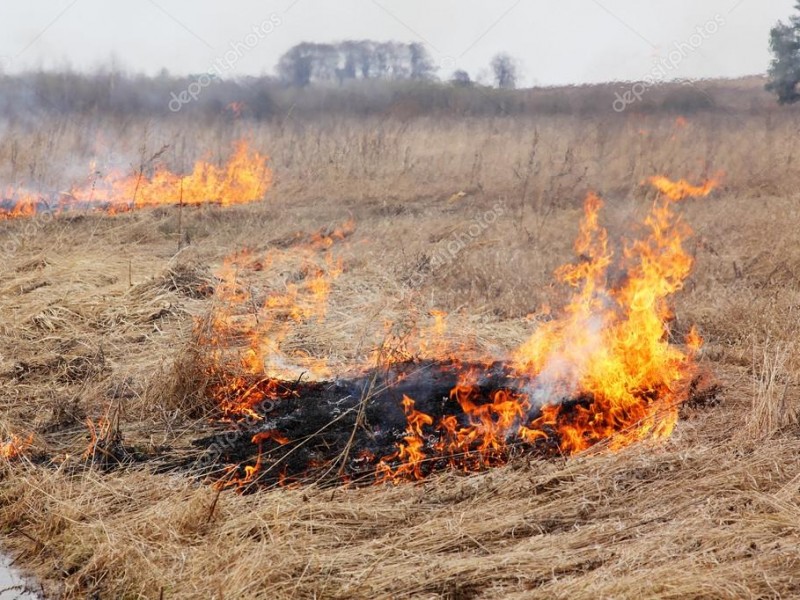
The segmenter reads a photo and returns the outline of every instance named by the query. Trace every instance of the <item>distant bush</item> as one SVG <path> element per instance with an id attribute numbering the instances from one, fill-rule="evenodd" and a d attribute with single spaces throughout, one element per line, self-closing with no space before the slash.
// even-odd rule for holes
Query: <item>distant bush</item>
<path id="1" fill-rule="evenodd" d="M 688 114 L 711 109 L 716 105 L 709 93 L 698 88 L 688 85 L 682 85 L 667 92 L 661 102 L 662 110 L 678 112 L 684 114 Z"/>

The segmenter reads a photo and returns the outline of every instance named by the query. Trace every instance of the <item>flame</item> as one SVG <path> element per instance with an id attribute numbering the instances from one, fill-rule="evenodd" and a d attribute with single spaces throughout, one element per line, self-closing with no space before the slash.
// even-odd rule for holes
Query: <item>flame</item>
<path id="1" fill-rule="evenodd" d="M 0 458 L 10 461 L 21 458 L 33 443 L 33 434 L 29 435 L 27 438 L 23 438 L 15 434 L 13 434 L 9 439 L 0 443 Z"/>
<path id="2" fill-rule="evenodd" d="M 699 185 L 694 185 L 683 179 L 677 181 L 673 181 L 664 176 L 654 176 L 647 181 L 669 200 L 678 201 L 691 197 L 707 197 L 718 185 L 718 179 L 711 179 Z"/>
<path id="3" fill-rule="evenodd" d="M 440 425 L 441 439 L 437 448 L 448 457 L 449 466 L 466 470 L 476 470 L 487 465 L 501 464 L 506 461 L 507 441 L 512 428 L 524 419 L 530 406 L 528 399 L 523 396 L 517 396 L 506 390 L 500 390 L 493 393 L 491 402 L 483 404 L 475 404 L 476 386 L 469 384 L 460 384 L 451 391 L 451 399 L 456 400 L 468 418 L 467 425 L 460 427 L 456 426 L 457 419 L 445 419 Z"/>
<path id="4" fill-rule="evenodd" d="M 447 319 L 449 315 L 445 311 L 434 309 L 428 312 L 433 321 L 429 326 L 424 326 L 416 332 L 418 338 L 414 340 L 416 348 L 416 357 L 429 357 L 442 358 L 446 356 L 456 358 L 455 356 L 451 356 L 451 350 L 445 337 L 447 329 Z"/>
<path id="5" fill-rule="evenodd" d="M 5 190 L 5 199 L 0 204 L 0 218 L 29 217 L 43 211 L 58 213 L 79 210 L 97 210 L 115 214 L 140 208 L 170 205 L 196 205 L 212 203 L 224 206 L 254 202 L 262 199 L 272 182 L 272 174 L 267 165 L 267 157 L 250 149 L 246 141 L 238 141 L 233 153 L 224 165 L 218 166 L 205 160 L 196 161 L 191 172 L 183 176 L 175 174 L 162 165 L 157 165 L 149 176 L 141 172 L 131 174 L 113 169 L 100 178 L 93 162 L 90 166 L 90 176 L 87 183 L 74 186 L 57 200 L 48 199 L 47 195 L 33 193 L 22 188 Z"/>
<path id="6" fill-rule="evenodd" d="M 265 430 L 254 435 L 251 441 L 258 447 L 256 460 L 253 465 L 247 465 L 243 467 L 243 475 L 239 473 L 239 466 L 233 465 L 227 468 L 225 476 L 214 484 L 215 489 L 222 490 L 231 488 L 241 491 L 245 490 L 248 486 L 256 482 L 262 471 L 263 461 L 263 444 L 271 439 L 279 445 L 286 445 L 291 441 L 276 430 Z M 281 473 L 281 479 L 285 480 L 285 474 Z"/>
<path id="7" fill-rule="evenodd" d="M 402 441 L 398 445 L 398 449 L 396 453 L 381 460 L 378 469 L 384 480 L 399 480 L 404 478 L 417 480 L 424 479 L 422 465 L 426 458 L 424 450 L 425 440 L 423 428 L 433 424 L 433 418 L 415 409 L 415 401 L 407 395 L 403 395 L 402 403 L 407 421 L 407 429 Z M 390 462 L 398 459 L 400 463 L 398 467 L 394 469 L 390 466 Z"/>
<path id="8" fill-rule="evenodd" d="M 562 268 L 558 274 L 560 279 L 577 289 L 563 318 L 542 325 L 515 355 L 518 370 L 531 375 L 537 386 L 534 393 L 544 390 L 550 397 L 554 392 L 565 397 L 586 397 L 592 399 L 587 407 L 578 407 L 565 419 L 560 409 L 546 411 L 528 428 L 536 430 L 555 426 L 563 452 L 578 452 L 605 440 L 613 450 L 643 439 L 668 437 L 676 425 L 679 405 L 685 399 L 694 368 L 691 358 L 702 343 L 696 332 L 688 339 L 689 354 L 668 342 L 668 321 L 672 315 L 666 299 L 681 289 L 692 268 L 692 259 L 682 244 L 692 231 L 673 211 L 673 203 L 688 197 L 706 197 L 715 187 L 713 180 L 695 187 L 684 180 L 673 182 L 664 177 L 654 177 L 650 181 L 661 193 L 644 222 L 646 236 L 626 245 L 619 260 L 619 272 L 627 274 L 624 281 L 616 286 L 607 286 L 613 256 L 609 249 L 606 231 L 598 223 L 597 216 L 602 204 L 595 195 L 587 199 L 581 233 L 574 249 L 587 260 Z"/>
<path id="9" fill-rule="evenodd" d="M 10 187 L 5 189 L 3 196 L 6 200 L 0 203 L 0 220 L 30 217 L 35 215 L 37 211 L 37 207 L 41 204 L 41 199 L 37 194 L 23 188 L 17 189 Z"/>
<path id="10" fill-rule="evenodd" d="M 537 327 L 505 365 L 515 383 L 512 389 L 487 388 L 484 383 L 494 361 L 474 362 L 468 367 L 458 359 L 462 352 L 443 343 L 448 314 L 431 310 L 432 325 L 416 330 L 417 340 L 399 338 L 398 350 L 377 355 L 392 360 L 414 360 L 423 355 L 460 375 L 448 398 L 418 402 L 405 393 L 401 401 L 406 424 L 391 454 L 360 453 L 356 461 L 373 465 L 377 482 L 419 480 L 442 466 L 468 472 L 506 463 L 520 447 L 536 447 L 570 456 L 596 446 L 616 451 L 642 440 L 662 440 L 670 436 L 677 423 L 679 406 L 687 399 L 697 370 L 696 359 L 704 341 L 693 326 L 680 346 L 671 342 L 669 323 L 674 320 L 670 300 L 690 275 L 694 261 L 683 245 L 692 232 L 674 208 L 683 199 L 709 196 L 717 184 L 714 179 L 698 184 L 656 176 L 648 181 L 658 192 L 634 239 L 613 244 L 600 220 L 604 202 L 596 193 L 587 196 L 574 249 L 578 259 L 557 269 L 554 275 L 571 292 L 561 311 L 543 307 L 549 319 L 525 319 Z M 293 327 L 311 320 L 324 320 L 332 284 L 343 268 L 332 249 L 346 234 L 321 233 L 295 237 L 291 249 L 272 251 L 260 259 L 245 251 L 232 256 L 223 264 L 216 298 L 224 307 L 213 314 L 209 339 L 215 353 L 210 370 L 213 394 L 228 417 L 259 416 L 257 405 L 264 400 L 279 400 L 292 396 L 291 365 L 308 369 L 309 358 L 280 349 Z M 259 453 L 254 465 L 232 467 L 223 487 L 253 484 L 263 468 L 262 444 L 290 444 L 286 433 L 269 430 L 252 437 Z M 281 288 L 257 291 L 248 280 L 249 274 L 294 262 L 298 276 Z M 236 339 L 248 342 L 236 370 L 224 356 Z M 241 314 L 241 307 L 255 306 L 255 299 L 266 297 L 256 315 Z M 293 485 L 298 482 L 285 472 L 278 478 Z M 421 406 L 431 407 L 430 415 Z"/>
<path id="11" fill-rule="evenodd" d="M 285 397 L 290 391 L 285 382 L 306 374 L 314 378 L 329 376 L 330 370 L 324 357 L 315 358 L 299 351 L 286 352 L 284 348 L 287 338 L 298 325 L 309 322 L 323 323 L 326 319 L 329 295 L 334 282 L 344 271 L 343 263 L 333 250 L 335 244 L 349 237 L 355 229 L 354 223 L 350 221 L 329 231 L 318 231 L 307 239 L 297 238 L 289 249 L 273 249 L 258 259 L 248 250 L 235 253 L 226 258 L 216 275 L 219 280 L 214 297 L 214 308 L 209 323 L 198 323 L 197 332 L 201 344 L 210 350 L 206 369 L 214 383 L 212 390 L 226 416 L 249 416 L 260 418 L 254 408 L 267 400 Z M 270 280 L 268 287 L 262 289 L 251 279 L 273 266 L 290 275 L 285 283 Z M 259 378 L 259 384 L 253 388 L 251 380 L 254 375 Z"/>
<path id="12" fill-rule="evenodd" d="M 101 441 L 109 438 L 112 425 L 111 421 L 105 416 L 98 419 L 97 424 L 91 418 L 87 418 L 85 421 L 89 434 L 90 438 L 88 445 L 82 456 L 83 461 L 88 460 L 98 454 L 99 446 Z"/>
<path id="13" fill-rule="evenodd" d="M 640 440 L 668 438 L 677 423 L 679 406 L 688 396 L 688 388 L 696 370 L 693 359 L 703 342 L 694 327 L 687 333 L 685 350 L 669 343 L 670 297 L 682 287 L 692 268 L 692 259 L 682 245 L 692 231 L 673 210 L 673 204 L 688 197 L 707 197 L 716 185 L 712 180 L 696 186 L 682 180 L 674 182 L 664 177 L 654 177 L 649 181 L 660 193 L 644 221 L 644 237 L 626 244 L 616 261 L 605 230 L 599 223 L 603 200 L 593 193 L 586 198 L 580 231 L 574 247 L 580 261 L 558 268 L 556 277 L 575 291 L 559 317 L 542 324 L 514 354 L 514 368 L 521 379 L 528 382 L 525 395 L 498 389 L 488 403 L 476 403 L 479 392 L 471 372 L 450 392 L 468 420 L 462 425 L 454 415 L 446 415 L 437 423 L 404 399 L 408 429 L 396 453 L 381 460 L 380 481 L 423 478 L 422 462 L 444 457 L 450 466 L 468 471 L 505 462 L 513 449 L 512 439 L 532 444 L 555 440 L 561 452 L 572 455 L 600 443 L 615 451 Z M 432 457 L 424 451 L 423 425 L 439 433 Z M 565 409 L 566 400 L 579 400 Z"/>
<path id="14" fill-rule="evenodd" d="M 699 352 L 703 345 L 704 341 L 698 332 L 696 326 L 692 325 L 689 331 L 686 336 L 685 341 L 686 346 L 693 355 Z"/>
<path id="15" fill-rule="evenodd" d="M 246 106 L 244 102 L 237 101 L 233 101 L 226 106 L 226 110 L 230 112 L 235 118 L 240 118 L 245 110 Z"/>

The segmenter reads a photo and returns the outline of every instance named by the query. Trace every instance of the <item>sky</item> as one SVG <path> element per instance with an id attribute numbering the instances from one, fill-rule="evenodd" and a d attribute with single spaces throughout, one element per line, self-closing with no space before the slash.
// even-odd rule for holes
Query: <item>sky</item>
<path id="1" fill-rule="evenodd" d="M 473 78 L 488 81 L 491 57 L 505 51 L 519 61 L 522 85 L 560 85 L 622 80 L 729 77 L 764 73 L 769 65 L 768 31 L 778 21 L 791 15 L 796 0 L 490 0 L 167 0 L 36 0 L 25 2 L 0 0 L 0 69 L 11 73 L 34 69 L 89 71 L 112 65 L 132 73 L 157 74 L 162 68 L 177 76 L 207 72 L 236 47 L 236 59 L 224 61 L 223 77 L 271 74 L 281 54 L 300 41 L 329 42 L 347 39 L 367 39 L 423 42 L 444 79 L 456 69 L 466 69 Z"/>

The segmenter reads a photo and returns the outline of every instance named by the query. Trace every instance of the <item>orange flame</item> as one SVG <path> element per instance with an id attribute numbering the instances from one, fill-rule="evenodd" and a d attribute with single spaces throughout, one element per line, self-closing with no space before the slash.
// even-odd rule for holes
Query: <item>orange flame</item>
<path id="1" fill-rule="evenodd" d="M 654 176 L 647 181 L 662 194 L 673 201 L 679 201 L 689 197 L 707 197 L 718 185 L 718 179 L 711 179 L 700 185 L 694 185 L 683 179 L 677 181 L 673 181 L 663 176 Z"/>
<path id="2" fill-rule="evenodd" d="M 233 488 L 239 491 L 243 491 L 249 485 L 256 482 L 262 470 L 263 462 L 263 444 L 269 440 L 273 440 L 280 445 L 290 444 L 290 440 L 275 430 L 265 430 L 254 435 L 251 440 L 258 448 L 256 460 L 254 464 L 244 466 L 244 474 L 243 476 L 238 473 L 238 466 L 234 465 L 228 468 L 225 476 L 216 482 L 214 486 L 217 490 L 220 490 Z M 281 480 L 284 481 L 285 475 L 281 473 Z"/>
<path id="3" fill-rule="evenodd" d="M 676 203 L 690 197 L 707 197 L 716 186 L 715 180 L 696 185 L 660 176 L 648 180 L 659 192 L 641 226 L 641 235 L 616 250 L 600 220 L 604 201 L 596 194 L 588 194 L 574 248 L 579 260 L 556 269 L 556 277 L 572 291 L 563 309 L 552 313 L 511 356 L 512 376 L 521 383 L 515 390 L 501 389 L 487 393 L 479 387 L 482 366 L 465 368 L 442 342 L 447 314 L 432 310 L 433 325 L 422 329 L 418 350 L 462 370 L 458 384 L 450 391 L 449 406 L 457 406 L 461 412 L 435 417 L 420 410 L 413 398 L 404 394 L 402 404 L 407 426 L 392 454 L 367 458 L 375 465 L 379 481 L 420 480 L 440 464 L 468 472 L 507 462 L 518 444 L 542 445 L 569 456 L 599 444 L 613 451 L 643 440 L 661 440 L 670 436 L 677 423 L 679 407 L 688 397 L 697 369 L 695 359 L 704 342 L 694 327 L 688 331 L 682 346 L 670 343 L 671 297 L 681 290 L 694 264 L 684 245 L 692 230 L 675 211 Z M 323 319 L 331 282 L 343 269 L 331 252 L 337 236 L 321 235 L 298 240 L 292 252 L 275 251 L 258 261 L 245 252 L 227 260 L 217 293 L 220 299 L 239 307 L 252 305 L 255 295 L 240 277 L 242 272 L 264 270 L 276 260 L 301 262 L 303 275 L 282 290 L 267 292 L 263 310 L 272 311 L 254 322 L 231 310 L 219 312 L 212 321 L 211 343 L 227 349 L 225 339 L 245 339 L 249 342 L 239 368 L 251 377 L 235 377 L 220 353 L 211 368 L 220 383 L 211 390 L 229 416 L 257 415 L 256 406 L 263 398 L 281 399 L 292 393 L 280 377 L 289 363 L 303 357 L 281 352 L 280 345 L 291 328 L 314 317 Z M 257 462 L 233 479 L 237 487 L 253 481 L 262 466 L 261 444 L 269 440 L 282 445 L 289 440 L 270 430 L 252 438 L 259 447 Z M 420 356 L 403 349 L 391 358 Z M 261 376 L 256 387 L 251 375 Z"/>
<path id="4" fill-rule="evenodd" d="M 692 231 L 673 211 L 673 203 L 686 198 L 708 196 L 715 187 L 713 180 L 696 186 L 684 181 L 673 182 L 662 176 L 649 180 L 661 192 L 644 221 L 645 236 L 625 245 L 616 265 L 625 278 L 615 286 L 609 286 L 610 270 L 615 263 L 606 230 L 598 222 L 603 202 L 596 194 L 588 194 L 575 250 L 582 260 L 557 269 L 557 278 L 576 290 L 560 317 L 541 325 L 513 355 L 517 373 L 530 383 L 526 395 L 503 390 L 495 392 L 490 403 L 476 404 L 477 389 L 469 374 L 450 392 L 470 421 L 462 427 L 454 416 L 445 416 L 437 423 L 404 401 L 409 428 L 396 453 L 381 460 L 381 480 L 420 479 L 423 475 L 420 465 L 431 458 L 425 453 L 421 424 L 439 431 L 439 440 L 432 449 L 451 465 L 468 471 L 506 461 L 511 449 L 507 440 L 514 438 L 531 444 L 554 437 L 563 453 L 574 454 L 602 442 L 615 451 L 639 440 L 668 438 L 677 423 L 679 405 L 687 399 L 689 386 L 696 370 L 693 360 L 703 341 L 693 327 L 686 337 L 686 351 L 668 342 L 668 322 L 672 315 L 667 299 L 682 287 L 692 268 L 692 259 L 682 245 Z M 566 412 L 560 400 L 586 399 Z M 387 465 L 401 461 L 394 469 Z"/>
<path id="5" fill-rule="evenodd" d="M 0 206 L 0 220 L 30 217 L 35 215 L 37 211 L 37 207 L 40 203 L 40 198 L 37 194 L 25 189 L 15 189 L 9 186 L 5 191 L 3 197 L 7 199 L 8 206 Z"/>
<path id="6" fill-rule="evenodd" d="M 139 208 L 169 205 L 196 205 L 212 203 L 224 206 L 254 202 L 262 199 L 272 182 L 272 174 L 267 165 L 267 157 L 250 149 L 244 140 L 236 144 L 234 152 L 224 165 L 218 166 L 204 160 L 197 161 L 189 174 L 182 176 L 173 173 L 162 165 L 157 165 L 151 176 L 140 173 L 130 174 L 115 170 L 98 179 L 93 165 L 89 183 L 74 187 L 55 202 L 48 202 L 45 197 L 28 191 L 8 189 L 5 194 L 6 199 L 0 206 L 0 218 L 13 218 L 31 216 L 45 209 L 56 213 L 75 210 L 101 210 L 113 214 L 130 211 Z"/>
<path id="7" fill-rule="evenodd" d="M 95 456 L 98 451 L 100 441 L 108 437 L 111 429 L 112 424 L 110 420 L 104 416 L 95 423 L 91 418 L 87 418 L 85 422 L 89 433 L 90 439 L 86 449 L 82 456 L 82 460 L 87 460 Z"/>
<path id="8" fill-rule="evenodd" d="M 10 461 L 21 458 L 33 443 L 33 437 L 32 433 L 28 438 L 23 438 L 15 434 L 7 440 L 3 442 L 0 442 L 0 458 Z"/>
<path id="9" fill-rule="evenodd" d="M 273 249 L 257 260 L 248 250 L 227 257 L 217 275 L 220 281 L 215 291 L 215 306 L 207 328 L 200 322 L 197 329 L 201 344 L 211 349 L 208 370 L 214 384 L 212 394 L 219 399 L 223 412 L 230 416 L 248 415 L 258 418 L 254 408 L 265 400 L 283 397 L 289 392 L 282 380 L 295 379 L 304 372 L 319 379 L 330 374 L 325 357 L 316 358 L 298 351 L 288 352 L 284 350 L 286 339 L 299 324 L 315 321 L 320 324 L 325 321 L 329 296 L 333 283 L 343 272 L 343 262 L 333 253 L 333 246 L 351 235 L 355 228 L 351 220 L 331 231 L 318 232 L 305 240 L 299 239 L 287 250 Z M 256 273 L 267 270 L 274 265 L 279 266 L 283 273 L 294 272 L 283 285 L 278 279 L 262 289 L 252 280 Z M 254 388 L 249 380 L 251 376 L 260 377 L 260 384 Z"/>
<path id="10" fill-rule="evenodd" d="M 644 222 L 647 236 L 625 246 L 620 262 L 620 270 L 628 275 L 623 283 L 610 288 L 606 285 L 612 256 L 607 245 L 607 234 L 597 223 L 598 201 L 590 196 L 576 251 L 589 258 L 584 262 L 560 270 L 561 279 L 579 288 L 562 319 L 543 325 L 517 353 L 517 364 L 521 371 L 533 374 L 552 393 L 553 386 L 566 396 L 586 395 L 593 399 L 588 409 L 578 408 L 570 419 L 557 423 L 563 452 L 577 452 L 606 439 L 613 450 L 645 438 L 663 438 L 669 436 L 677 421 L 678 406 L 685 398 L 694 367 L 691 358 L 702 342 L 696 332 L 688 340 L 689 354 L 669 343 L 667 322 L 672 315 L 666 299 L 681 289 L 692 268 L 692 258 L 681 244 L 692 232 L 672 210 L 673 203 L 688 197 L 705 197 L 716 187 L 713 180 L 695 187 L 684 180 L 673 182 L 664 177 L 654 177 L 650 181 L 661 193 Z M 542 417 L 542 424 L 553 424 L 553 412 Z"/>
<path id="11" fill-rule="evenodd" d="M 226 110 L 230 112 L 235 118 L 240 118 L 242 115 L 247 105 L 243 102 L 232 101 L 226 106 Z"/>
<path id="12" fill-rule="evenodd" d="M 425 478 L 421 468 L 426 456 L 423 448 L 425 443 L 423 428 L 433 424 L 433 418 L 415 409 L 415 401 L 404 394 L 402 402 L 407 421 L 407 429 L 402 441 L 398 445 L 398 449 L 396 453 L 383 459 L 379 464 L 378 470 L 383 476 L 384 480 L 391 480 L 410 479 L 419 480 Z M 389 461 L 399 460 L 401 464 L 394 470 L 389 465 Z"/>

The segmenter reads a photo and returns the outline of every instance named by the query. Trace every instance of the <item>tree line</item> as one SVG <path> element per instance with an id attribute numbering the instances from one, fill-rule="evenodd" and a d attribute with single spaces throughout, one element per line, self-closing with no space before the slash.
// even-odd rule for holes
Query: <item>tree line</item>
<path id="1" fill-rule="evenodd" d="M 283 83 L 297 87 L 304 87 L 316 83 L 343 83 L 356 80 L 401 81 L 438 81 L 438 67 L 423 44 L 415 42 L 405 43 L 391 41 L 381 42 L 370 40 L 346 40 L 334 43 L 320 43 L 302 42 L 292 47 L 280 57 L 277 67 L 277 75 Z M 518 81 L 518 63 L 506 53 L 495 55 L 490 64 L 495 83 L 500 89 L 515 89 Z M 458 86 L 471 86 L 473 82 L 467 71 L 459 70 L 453 74 L 451 81 Z"/>

